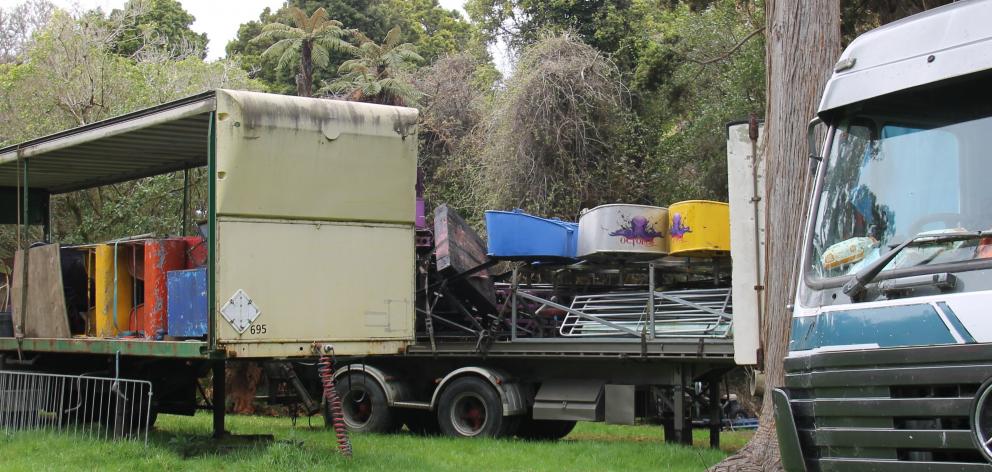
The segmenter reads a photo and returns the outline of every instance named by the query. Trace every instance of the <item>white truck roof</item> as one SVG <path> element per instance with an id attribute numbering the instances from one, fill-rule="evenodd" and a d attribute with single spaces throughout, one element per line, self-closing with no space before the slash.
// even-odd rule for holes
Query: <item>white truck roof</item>
<path id="1" fill-rule="evenodd" d="M 947 5 L 899 20 L 861 35 L 848 46 L 838 61 L 833 75 L 826 85 L 818 111 L 821 116 L 826 112 L 867 99 L 955 77 L 962 76 L 992 68 L 992 0 L 966 0 Z"/>

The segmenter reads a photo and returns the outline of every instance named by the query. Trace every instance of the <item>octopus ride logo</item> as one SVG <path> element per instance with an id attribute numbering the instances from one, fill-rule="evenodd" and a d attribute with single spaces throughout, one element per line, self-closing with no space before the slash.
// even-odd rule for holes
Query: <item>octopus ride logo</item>
<path id="1" fill-rule="evenodd" d="M 620 237 L 623 243 L 647 246 L 653 245 L 654 239 L 663 237 L 664 234 L 655 230 L 654 225 L 650 224 L 648 218 L 639 215 L 631 218 L 617 230 L 610 233 L 610 236 Z"/>
<path id="2" fill-rule="evenodd" d="M 681 240 L 685 234 L 692 232 L 692 229 L 686 223 L 680 213 L 674 213 L 669 233 L 672 238 Z"/>

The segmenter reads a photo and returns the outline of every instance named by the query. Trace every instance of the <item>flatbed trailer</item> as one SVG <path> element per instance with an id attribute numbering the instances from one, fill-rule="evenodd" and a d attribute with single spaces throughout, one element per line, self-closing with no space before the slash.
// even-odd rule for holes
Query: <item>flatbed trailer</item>
<path id="1" fill-rule="evenodd" d="M 736 365 L 730 307 L 709 311 L 723 331 L 717 334 L 656 334 L 654 320 L 639 323 L 640 335 L 622 332 L 588 337 L 528 333 L 523 318 L 538 319 L 521 304 L 556 306 L 507 271 L 499 288 L 502 306 L 512 303 L 512 314 L 479 311 L 478 294 L 465 286 L 501 261 L 484 260 L 477 266 L 450 269 L 441 276 L 433 245 L 426 251 L 415 225 L 416 112 L 411 109 L 218 90 L 0 150 L 0 193 L 18 201 L 18 212 L 0 212 L 0 224 L 40 225 L 50 235 L 49 199 L 50 195 L 172 172 L 206 167 L 208 204 L 204 238 L 208 243 L 208 330 L 198 339 L 98 337 L 86 332 L 62 337 L 27 331 L 17 307 L 19 294 L 15 289 L 15 336 L 0 338 L 0 370 L 76 375 L 95 373 L 150 382 L 155 391 L 154 413 L 193 414 L 197 409 L 212 408 L 215 436 L 224 435 L 225 368 L 235 361 L 262 361 L 269 376 L 269 400 L 315 405 L 324 394 L 313 360 L 332 352 L 340 367 L 334 373 L 349 428 L 361 431 L 392 432 L 404 425 L 419 433 L 441 430 L 453 436 L 506 436 L 549 438 L 564 437 L 576 420 L 630 423 L 640 420 L 665 424 L 666 440 L 691 444 L 693 411 L 708 411 L 713 446 L 719 441 L 722 376 Z M 642 273 L 638 283 L 619 282 L 620 289 L 653 294 L 644 314 L 654 314 L 653 302 L 665 299 L 664 284 L 652 277 L 667 270 L 662 262 L 620 270 Z M 261 310 L 246 325 L 228 318 L 222 309 L 243 291 Z M 213 398 L 204 398 L 200 381 L 213 372 Z M 333 187 L 350 181 L 376 188 L 354 189 L 358 196 Z M 729 296 L 729 272 L 712 280 Z M 11 282 L 24 288 L 27 275 L 14 271 Z M 299 179 L 290 189 L 276 189 L 289 178 Z M 275 394 L 275 384 L 283 385 L 291 394 Z M 32 257 L 26 248 L 17 257 Z"/>
<path id="2" fill-rule="evenodd" d="M 671 257 L 651 260 L 561 261 L 504 260 L 483 254 L 481 239 L 449 208 L 442 206 L 435 211 L 432 230 L 422 228 L 418 234 L 418 276 L 416 341 L 401 354 L 346 360 L 335 376 L 345 399 L 360 406 L 345 413 L 345 420 L 353 429 L 385 433 L 405 424 L 411 431 L 439 431 L 453 436 L 504 435 L 507 427 L 523 438 L 557 439 L 567 434 L 577 421 L 604 421 L 617 424 L 652 423 L 664 425 L 666 441 L 691 444 L 693 417 L 708 417 L 711 445 L 718 446 L 722 415 L 729 401 L 721 401 L 726 375 L 735 365 L 729 259 L 725 256 L 694 259 Z M 480 378 L 500 395 L 501 406 L 479 394 L 473 411 L 470 392 L 459 401 L 443 394 L 459 378 Z M 489 412 L 499 409 L 516 424 L 478 420 L 476 411 Z M 431 242 L 431 235 L 450 235 Z"/>

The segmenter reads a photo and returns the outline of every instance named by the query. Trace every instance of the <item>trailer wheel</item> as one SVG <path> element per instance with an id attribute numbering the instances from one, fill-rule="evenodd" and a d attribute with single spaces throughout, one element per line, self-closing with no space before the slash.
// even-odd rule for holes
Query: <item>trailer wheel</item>
<path id="1" fill-rule="evenodd" d="M 393 411 L 389 406 L 384 392 L 375 379 L 365 374 L 359 373 L 350 373 L 336 380 L 336 388 L 342 404 L 343 419 L 349 430 L 358 432 L 379 433 L 389 433 L 397 431 L 401 425 Z M 330 426 L 332 422 L 329 405 L 324 402 L 324 412 L 325 424 Z"/>
<path id="2" fill-rule="evenodd" d="M 454 380 L 441 393 L 438 403 L 438 422 L 443 433 L 455 437 L 500 437 L 513 435 L 517 423 L 517 418 L 503 416 L 502 402 L 499 394 L 490 383 L 477 377 L 462 377 Z"/>
<path id="3" fill-rule="evenodd" d="M 554 441 L 566 437 L 574 428 L 577 422 L 573 420 L 536 420 L 527 415 L 526 417 L 522 419 L 516 435 L 521 439 L 532 440 Z"/>

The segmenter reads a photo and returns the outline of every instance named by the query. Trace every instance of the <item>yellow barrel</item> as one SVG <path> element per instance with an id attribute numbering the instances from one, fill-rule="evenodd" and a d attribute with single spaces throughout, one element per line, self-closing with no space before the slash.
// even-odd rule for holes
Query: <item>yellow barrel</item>
<path id="1" fill-rule="evenodd" d="M 728 203 L 702 200 L 690 200 L 676 203 L 669 206 L 669 228 L 667 237 L 669 245 L 669 254 L 675 256 L 709 257 L 730 252 L 729 214 L 729 207 Z"/>
<path id="2" fill-rule="evenodd" d="M 129 330 L 129 321 L 132 304 L 133 281 L 128 271 L 128 259 L 126 255 L 126 247 L 119 244 L 117 248 L 116 281 L 116 312 L 115 310 L 114 259 L 115 249 L 113 245 L 101 244 L 96 247 L 95 252 L 94 277 L 96 289 L 95 300 L 95 335 L 99 337 L 112 337 Z"/>

